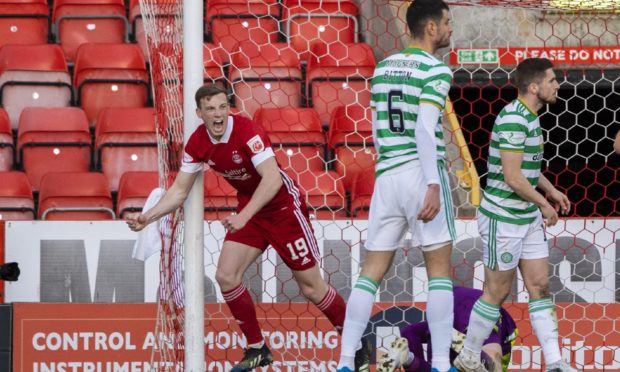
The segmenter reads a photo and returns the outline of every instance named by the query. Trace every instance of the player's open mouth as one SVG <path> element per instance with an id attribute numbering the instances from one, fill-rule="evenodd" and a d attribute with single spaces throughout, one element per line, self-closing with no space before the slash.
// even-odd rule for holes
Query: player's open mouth
<path id="1" fill-rule="evenodd" d="M 213 122 L 214 126 L 220 127 L 223 126 L 224 122 L 223 120 L 216 120 Z M 220 129 L 222 128 L 217 128 Z"/>

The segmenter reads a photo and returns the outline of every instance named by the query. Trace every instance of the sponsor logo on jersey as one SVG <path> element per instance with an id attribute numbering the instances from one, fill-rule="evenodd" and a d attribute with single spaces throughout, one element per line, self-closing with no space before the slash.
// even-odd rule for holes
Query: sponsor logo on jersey
<path id="1" fill-rule="evenodd" d="M 257 134 L 248 141 L 247 144 L 252 152 L 256 154 L 261 152 L 263 151 L 265 147 L 263 142 L 259 135 Z"/>
<path id="2" fill-rule="evenodd" d="M 430 83 L 430 84 L 433 89 L 440 94 L 444 95 L 444 96 L 448 94 L 450 88 L 450 84 L 448 82 L 441 80 L 436 80 Z"/>
<path id="3" fill-rule="evenodd" d="M 234 151 L 232 155 L 232 161 L 237 164 L 241 164 L 243 160 L 241 156 L 242 155 L 239 155 L 237 151 Z"/>
<path id="4" fill-rule="evenodd" d="M 246 167 L 241 169 L 227 170 L 223 173 L 218 173 L 227 179 L 232 180 L 239 180 L 244 181 L 250 178 L 251 178 L 251 174 L 247 173 Z"/>
<path id="5" fill-rule="evenodd" d="M 499 136 L 501 140 L 502 139 L 506 140 L 509 144 L 514 145 L 519 145 L 523 144 L 526 138 L 526 134 L 522 132 L 499 132 Z"/>
<path id="6" fill-rule="evenodd" d="M 309 263 L 310 263 L 310 259 L 308 257 L 304 257 L 304 258 L 301 263 L 301 265 L 305 265 Z"/>

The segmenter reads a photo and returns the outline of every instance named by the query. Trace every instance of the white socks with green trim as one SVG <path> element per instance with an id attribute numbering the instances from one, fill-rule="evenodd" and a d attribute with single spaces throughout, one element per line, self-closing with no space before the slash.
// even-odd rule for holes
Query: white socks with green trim
<path id="1" fill-rule="evenodd" d="M 539 299 L 530 299 L 528 306 L 529 310 L 531 325 L 541 345 L 546 364 L 550 364 L 561 360 L 561 354 L 558 341 L 558 328 L 556 308 L 550 297 Z"/>
<path id="2" fill-rule="evenodd" d="M 479 356 L 484 342 L 490 335 L 494 327 L 500 316 L 499 306 L 491 304 L 479 298 L 473 307 L 470 317 L 466 338 L 464 343 L 463 352 L 472 355 Z"/>
<path id="3" fill-rule="evenodd" d="M 454 301 L 452 280 L 448 277 L 434 277 L 429 279 L 429 290 L 426 313 L 426 317 L 431 335 L 431 344 L 433 352 L 432 361 L 432 367 L 440 371 L 446 371 L 451 368 L 450 361 L 450 350 L 452 339 L 452 334 L 454 314 L 453 313 Z"/>
<path id="4" fill-rule="evenodd" d="M 379 284 L 369 278 L 364 276 L 360 276 L 357 281 L 352 291 L 348 300 L 345 320 L 341 340 L 342 343 L 340 360 L 337 368 L 347 367 L 354 371 L 354 360 L 356 352 L 371 315 L 372 307 L 374 303 Z"/>

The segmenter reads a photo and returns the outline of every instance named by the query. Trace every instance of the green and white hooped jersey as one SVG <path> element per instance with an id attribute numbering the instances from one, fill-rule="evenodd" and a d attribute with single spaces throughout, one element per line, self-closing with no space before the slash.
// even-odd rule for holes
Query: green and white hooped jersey
<path id="1" fill-rule="evenodd" d="M 430 103 L 443 110 L 452 79 L 452 72 L 448 66 L 432 55 L 417 47 L 410 47 L 379 62 L 375 70 L 371 85 L 371 102 L 374 143 L 379 155 L 376 166 L 376 176 L 397 168 L 399 172 L 405 167 L 413 167 L 418 159 L 417 148 L 415 138 L 415 126 L 421 102 Z M 435 128 L 435 137 L 439 161 L 445 158 L 445 146 L 440 116 Z"/>
<path id="2" fill-rule="evenodd" d="M 541 165 L 543 158 L 543 138 L 538 115 L 530 110 L 520 99 L 516 99 L 504 107 L 496 119 L 492 132 L 491 141 L 489 148 L 487 183 L 479 211 L 491 218 L 508 223 L 522 225 L 532 223 L 538 212 L 538 208 L 535 204 L 525 200 L 515 193 L 505 181 L 501 163 L 500 151 L 506 151 L 523 152 L 521 171 L 533 187 L 537 186 L 541 171 Z"/>

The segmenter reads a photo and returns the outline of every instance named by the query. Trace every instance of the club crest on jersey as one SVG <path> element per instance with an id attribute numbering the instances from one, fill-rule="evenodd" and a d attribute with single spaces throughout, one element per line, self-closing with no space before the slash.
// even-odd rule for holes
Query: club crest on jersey
<path id="1" fill-rule="evenodd" d="M 261 152 L 263 151 L 265 147 L 263 142 L 259 135 L 257 134 L 248 141 L 247 144 L 252 152 L 256 154 Z"/>
<path id="2" fill-rule="evenodd" d="M 237 151 L 234 151 L 232 155 L 232 161 L 237 164 L 241 164 L 243 160 L 241 156 L 242 155 L 239 155 Z"/>
<path id="3" fill-rule="evenodd" d="M 508 263 L 512 262 L 513 258 L 513 255 L 509 252 L 505 252 L 500 256 L 503 263 Z"/>

